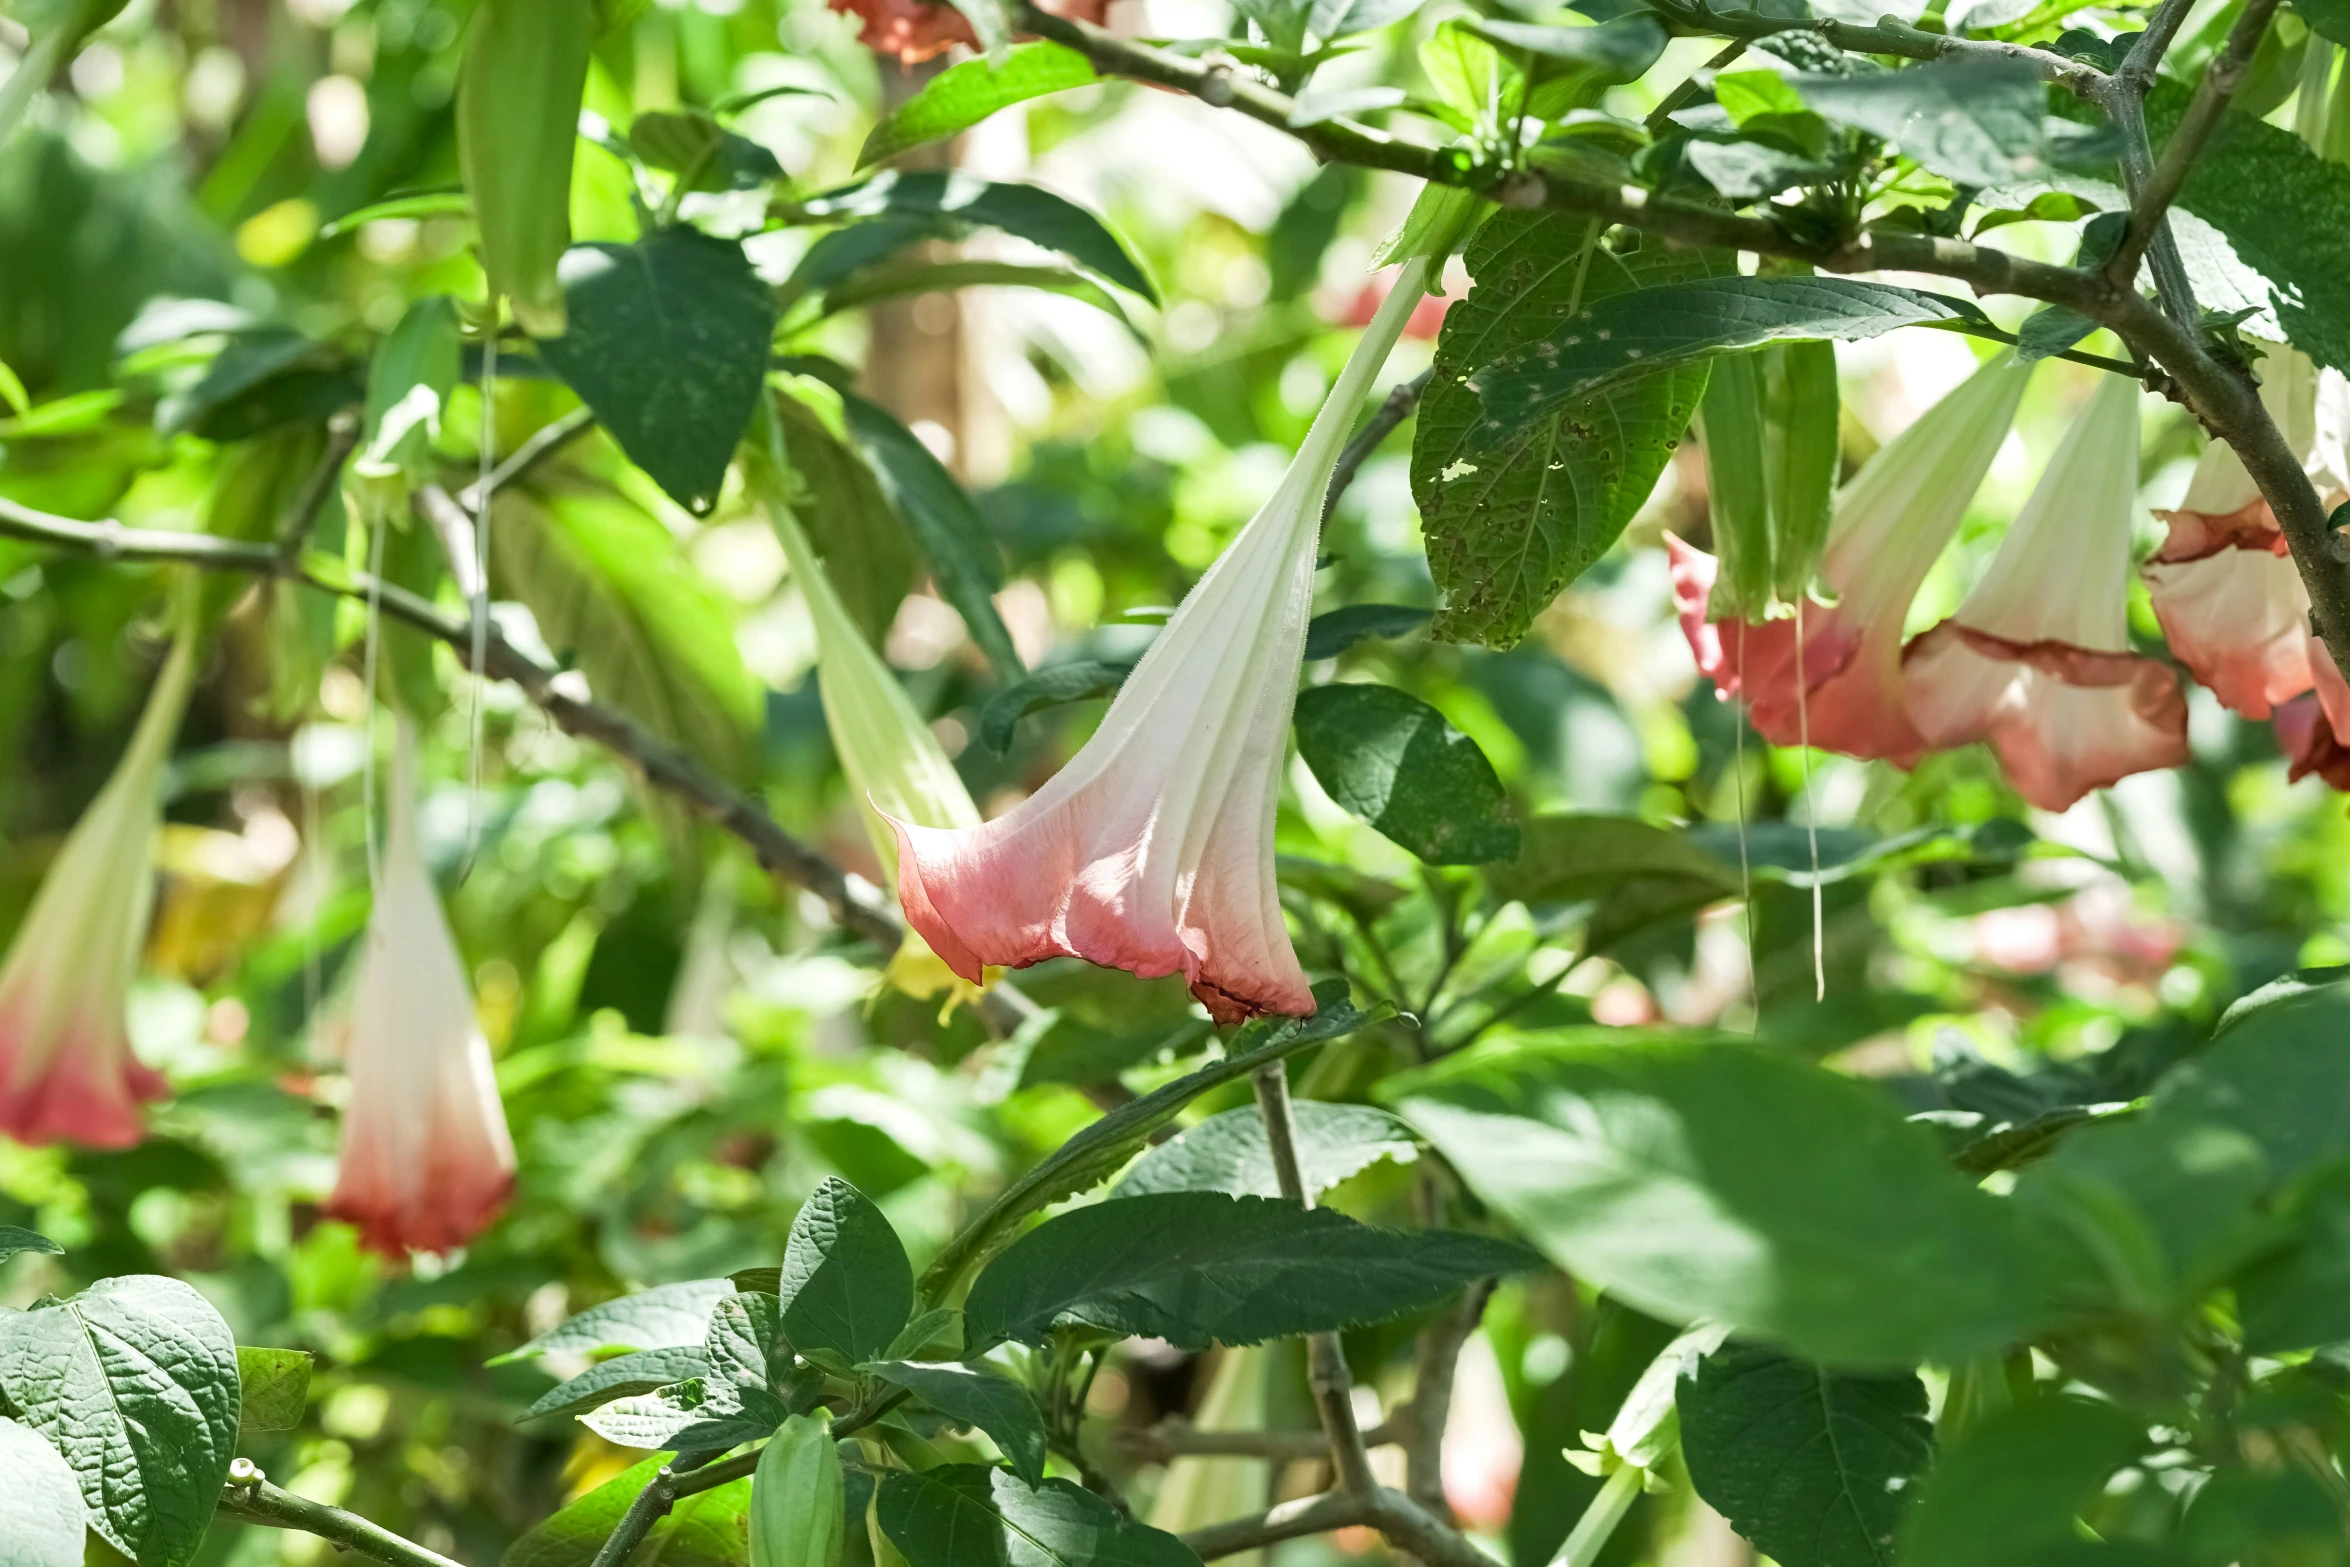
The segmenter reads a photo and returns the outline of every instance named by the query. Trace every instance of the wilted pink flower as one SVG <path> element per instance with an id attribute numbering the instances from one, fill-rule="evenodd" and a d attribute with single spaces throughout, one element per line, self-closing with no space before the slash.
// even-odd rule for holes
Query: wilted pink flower
<path id="1" fill-rule="evenodd" d="M 2277 706 L 2272 717 L 2278 745 L 2288 758 L 2290 782 L 2315 774 L 2337 791 L 2350 792 L 2350 749 L 2336 732 L 2315 691 L 2308 691 Z"/>
<path id="2" fill-rule="evenodd" d="M 143 1133 L 140 1104 L 169 1092 L 162 1077 L 136 1060 L 128 1040 L 126 1003 L 146 935 L 153 899 L 154 849 L 161 816 L 160 781 L 193 682 L 196 643 L 183 631 L 150 694 L 127 751 L 54 860 L 0 970 L 0 1131 L 29 1145 L 63 1140 L 94 1147 L 130 1147 Z"/>
<path id="3" fill-rule="evenodd" d="M 1935 747 L 1990 740 L 2017 792 L 2042 809 L 2059 810 L 2131 773 L 2179 765 L 2187 758 L 2186 707 L 2175 676 L 2165 665 L 2127 652 L 2126 602 L 2137 467 L 2138 386 L 2122 377 L 2107 377 L 2073 424 L 1987 571 L 1954 616 L 1916 639 L 1905 655 L 1909 713 L 1918 730 Z"/>
<path id="4" fill-rule="evenodd" d="M 1407 261 L 1272 497 L 1195 586 L 1128 679 L 1094 735 L 1061 772 L 1009 814 L 971 829 L 939 829 L 897 821 L 900 896 L 908 921 L 953 970 L 976 984 L 985 965 L 1022 966 L 1063 954 L 1153 977 L 1179 972 L 1219 1023 L 1264 1013 L 1311 1014 L 1315 1005 L 1285 927 L 1274 878 L 1273 825 L 1312 594 L 1320 508 L 1338 454 L 1380 366 L 1423 292 L 1429 264 Z"/>
<path id="5" fill-rule="evenodd" d="M 978 48 L 977 38 L 967 18 L 947 0 L 827 0 L 831 9 L 860 19 L 859 41 L 879 55 L 896 57 L 903 66 L 929 60 L 958 44 Z M 1041 8 L 1049 13 L 1099 25 L 1105 20 L 1109 0 L 1041 0 Z"/>
<path id="6" fill-rule="evenodd" d="M 2140 569 L 2171 650 L 2224 705 L 2254 719 L 2268 717 L 2275 706 L 2311 687 L 2304 652 L 2309 601 L 2273 513 L 2231 448 L 2216 440 L 2204 450 L 2180 508 L 2159 514 L 2170 528 L 2164 547 Z M 2349 389 L 2335 371 L 2321 371 L 2296 350 L 2276 346 L 2262 358 L 2262 400 L 2330 508 L 2345 498 L 2343 428 Z"/>
<path id="7" fill-rule="evenodd" d="M 385 844 L 343 1048 L 351 1092 L 343 1123 L 340 1170 L 326 1211 L 359 1227 L 364 1246 L 387 1255 L 447 1251 L 467 1243 L 494 1219 L 512 1187 L 515 1159 L 488 1052 L 460 959 L 416 837 L 417 775 L 414 729 L 403 717 L 390 773 Z"/>
<path id="8" fill-rule="evenodd" d="M 1820 575 L 1836 602 L 1805 604 L 1800 623 L 1794 618 L 1712 624 L 1705 619 L 1717 565 L 1713 557 L 1669 537 L 1676 608 L 1701 670 L 1714 680 L 1722 696 L 1742 695 L 1755 730 L 1775 745 L 1803 744 L 1909 767 L 1928 747 L 1904 710 L 1901 661 L 1904 625 L 1912 600 L 1955 531 L 2006 435 L 2033 367 L 2003 352 L 1879 450 L 1838 497 Z"/>

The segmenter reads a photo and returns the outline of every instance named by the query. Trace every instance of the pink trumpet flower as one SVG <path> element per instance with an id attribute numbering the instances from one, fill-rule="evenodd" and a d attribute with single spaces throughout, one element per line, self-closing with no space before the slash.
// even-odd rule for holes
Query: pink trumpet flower
<path id="1" fill-rule="evenodd" d="M 72 831 L 39 890 L 0 972 L 0 1131 L 28 1145 L 64 1141 L 105 1149 L 133 1146 L 143 1133 L 140 1103 L 167 1095 L 165 1080 L 137 1060 L 128 1041 L 126 1001 L 145 939 L 153 900 L 154 850 L 161 817 L 160 780 L 193 683 L 196 638 L 183 630 L 166 660 L 131 741 L 115 772 Z"/>
<path id="2" fill-rule="evenodd" d="M 342 1049 L 352 1091 L 343 1124 L 340 1170 L 326 1211 L 359 1227 L 363 1245 L 387 1256 L 451 1250 L 467 1243 L 495 1218 L 511 1190 L 516 1162 L 489 1055 L 460 959 L 415 833 L 418 789 L 414 727 L 402 717 L 389 780 L 388 821 L 374 902 Z"/>
<path id="3" fill-rule="evenodd" d="M 1743 695 L 1755 730 L 1776 746 L 1802 744 L 1910 767 L 1929 746 L 1904 710 L 1901 660 L 1904 625 L 1912 600 L 1956 530 L 2007 434 L 2033 367 L 2002 352 L 1883 447 L 1838 496 L 1819 578 L 1837 597 L 1832 605 L 1809 603 L 1793 618 L 1714 624 L 1705 619 L 1717 565 L 1715 558 L 1668 536 L 1677 611 L 1701 671 L 1714 680 L 1722 698 Z"/>
<path id="4" fill-rule="evenodd" d="M 2171 650 L 2225 706 L 2255 719 L 2268 717 L 2277 705 L 2311 688 L 2304 648 L 2309 601 L 2273 513 L 2231 448 L 2216 440 L 2203 452 L 2180 508 L 2159 514 L 2170 528 L 2165 545 L 2140 569 Z M 2262 399 L 2330 507 L 2346 497 L 2341 428 L 2348 386 L 2291 348 L 2275 348 L 2262 358 Z"/>
<path id="5" fill-rule="evenodd" d="M 1913 641 L 1905 657 L 1910 717 L 1932 746 L 1941 747 L 1988 739 L 2018 792 L 2041 809 L 2060 810 L 2131 773 L 2180 765 L 2187 759 L 2186 708 L 2175 675 L 2162 663 L 2127 652 L 2127 588 L 2138 457 L 2138 386 L 2125 378 L 2108 376 L 2076 419 L 1986 572 L 1954 616 Z"/>
<path id="6" fill-rule="evenodd" d="M 1132 673 L 1092 738 L 1056 776 L 1010 813 L 974 828 L 942 829 L 896 820 L 900 898 L 909 922 L 956 973 L 977 984 L 986 965 L 1022 966 L 1063 954 L 1153 977 L 1177 972 L 1220 1024 L 1264 1013 L 1311 1015 L 1315 1005 L 1285 927 L 1274 878 L 1274 819 L 1311 602 L 1321 504 L 1341 447 L 1380 367 L 1425 290 L 1428 262 L 1408 261 L 1353 353 L 1273 496 L 1196 585 Z"/>

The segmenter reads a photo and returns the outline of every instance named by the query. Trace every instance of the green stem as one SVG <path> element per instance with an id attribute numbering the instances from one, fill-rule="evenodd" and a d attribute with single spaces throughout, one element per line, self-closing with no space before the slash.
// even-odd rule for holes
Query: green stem
<path id="1" fill-rule="evenodd" d="M 456 1562 L 347 1511 L 288 1492 L 257 1477 L 247 1483 L 231 1479 L 218 1505 L 221 1514 L 248 1523 L 311 1533 L 351 1552 L 391 1567 L 463 1567 Z"/>
<path id="2" fill-rule="evenodd" d="M 1641 1490 L 1646 1470 L 1626 1463 L 1610 1475 L 1568 1537 L 1552 1567 L 1592 1567 Z"/>

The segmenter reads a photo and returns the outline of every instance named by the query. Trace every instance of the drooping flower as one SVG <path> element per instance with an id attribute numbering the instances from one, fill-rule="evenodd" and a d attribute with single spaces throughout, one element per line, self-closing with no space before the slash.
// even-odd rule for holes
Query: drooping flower
<path id="1" fill-rule="evenodd" d="M 986 964 L 1022 965 L 1067 954 L 1150 977 L 1179 972 L 1219 1023 L 1264 1013 L 1312 1014 L 1315 1005 L 1284 925 L 1274 877 L 1273 826 L 1311 600 L 1321 504 L 1338 455 L 1375 375 L 1424 291 L 1428 261 L 1407 261 L 1271 498 L 1194 587 L 1126 682 L 1092 739 L 1045 787 L 1004 817 L 957 832 L 899 820 L 899 891 L 908 920 L 954 970 L 975 982 Z"/>
<path id="2" fill-rule="evenodd" d="M 963 13 L 947 0 L 827 0 L 831 9 L 860 19 L 859 41 L 877 54 L 894 57 L 903 65 L 912 65 L 932 59 L 957 44 L 978 48 L 977 37 Z M 1109 0 L 1041 0 L 1041 8 L 1051 14 L 1101 25 L 1108 10 Z"/>
<path id="3" fill-rule="evenodd" d="M 891 670 L 855 622 L 799 524 L 787 492 L 788 453 L 781 448 L 781 427 L 771 420 L 767 424 L 771 448 L 748 466 L 751 487 L 784 549 L 792 579 L 799 585 L 817 634 L 819 691 L 830 735 L 886 879 L 896 877 L 899 857 L 893 821 L 949 831 L 977 827 L 982 817 L 955 768 Z M 914 995 L 932 996 L 955 983 L 916 928 L 890 964 L 890 982 Z"/>
<path id="4" fill-rule="evenodd" d="M 2350 744 L 2343 743 L 2314 690 L 2277 705 L 2272 720 L 2278 744 L 2289 762 L 2288 781 L 2315 775 L 2336 791 L 2350 792 Z"/>
<path id="5" fill-rule="evenodd" d="M 2180 508 L 2159 514 L 2170 528 L 2164 547 L 2141 568 L 2171 651 L 2228 707 L 2252 718 L 2267 718 L 2276 705 L 2310 688 L 2305 655 L 2308 598 L 2271 508 L 2230 447 L 2216 439 L 2204 450 Z M 2263 356 L 2261 398 L 2330 508 L 2350 494 L 2341 441 L 2350 385 L 2289 347 L 2275 347 Z"/>
<path id="6" fill-rule="evenodd" d="M 155 846 L 161 815 L 160 780 L 193 683 L 196 652 L 194 633 L 182 630 L 165 662 L 125 754 L 54 860 L 0 971 L 0 1131 L 28 1145 L 63 1141 L 104 1148 L 129 1147 L 143 1134 L 140 1104 L 168 1093 L 164 1079 L 136 1059 L 127 1036 L 127 1000 L 147 931 L 153 901 Z"/>
<path id="7" fill-rule="evenodd" d="M 466 1244 L 493 1221 L 511 1191 L 516 1161 L 486 1044 L 460 957 L 417 837 L 417 763 L 414 725 L 403 716 L 387 781 L 387 819 L 374 902 L 342 1043 L 351 1096 L 343 1119 L 340 1169 L 326 1212 L 358 1226 L 364 1246 L 387 1255 L 447 1251 Z"/>
<path id="8" fill-rule="evenodd" d="M 2129 653 L 2126 624 L 2128 571 L 2138 463 L 2138 386 L 2125 378 L 2108 376 L 2078 415 L 1983 577 L 1954 615 L 1915 640 L 1904 657 L 1910 717 L 1935 748 L 1988 739 L 2017 791 L 2040 809 L 2065 810 L 2089 792 L 2135 772 L 2177 766 L 2187 759 L 2186 707 L 2175 676 L 2163 663 Z"/>
<path id="9" fill-rule="evenodd" d="M 2003 352 L 1880 449 L 1838 496 L 1819 578 L 1837 595 L 1834 604 L 1800 604 L 1798 616 L 1755 622 L 1709 623 L 1706 617 L 1718 564 L 1713 557 L 1668 537 L 1678 615 L 1702 672 L 1713 679 L 1722 696 L 1742 695 L 1756 730 L 1775 745 L 1803 744 L 1909 767 L 1928 747 L 1904 710 L 1901 653 L 1905 618 L 1916 593 L 1954 533 L 2009 429 L 2033 367 Z"/>

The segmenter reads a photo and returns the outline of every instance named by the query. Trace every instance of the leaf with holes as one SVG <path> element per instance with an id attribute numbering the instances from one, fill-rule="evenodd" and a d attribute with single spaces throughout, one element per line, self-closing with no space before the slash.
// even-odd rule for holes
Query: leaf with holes
<path id="1" fill-rule="evenodd" d="M 1696 1491 L 1759 1550 L 1787 1567 L 1890 1567 L 1900 1517 L 1932 1459 L 1927 1390 L 1912 1371 L 1877 1376 L 1836 1373 L 1761 1346 L 1733 1342 L 1686 1367 L 1675 1392 L 1683 1452 Z"/>
<path id="2" fill-rule="evenodd" d="M 563 336 L 540 341 L 540 353 L 592 410 L 629 457 L 685 508 L 699 515 L 712 509 L 764 381 L 775 314 L 773 293 L 752 268 L 741 247 L 682 227 L 658 231 L 632 245 L 592 244 L 571 247 L 559 266 L 569 324 Z"/>
<path id="3" fill-rule="evenodd" d="M 1521 638 L 1539 612 L 1610 547 L 1650 490 L 1697 408 L 1708 374 L 1702 363 L 1657 371 L 1566 404 L 1496 445 L 1487 441 L 1487 417 L 1467 377 L 1542 340 L 1560 317 L 1612 295 L 1701 277 L 1724 265 L 1718 258 L 1653 245 L 1621 255 L 1599 242 L 1603 225 L 1567 214 L 1502 211 L 1477 230 L 1464 253 L 1474 286 L 1444 319 L 1431 383 L 1423 396 L 1412 450 L 1411 485 L 1426 537 L 1430 565 L 1443 600 L 1432 631 L 1440 638 L 1507 647 Z"/>
<path id="4" fill-rule="evenodd" d="M 212 1519 L 235 1447 L 240 1411 L 240 1380 L 234 1339 L 216 1310 L 193 1289 L 175 1279 L 141 1275 L 105 1279 L 70 1299 L 0 1316 L 0 1393 L 15 1415 L 63 1454 L 79 1483 L 90 1529 L 127 1556 L 150 1567 L 177 1567 L 192 1557 Z"/>
<path id="5" fill-rule="evenodd" d="M 1331 798 L 1399 845 L 1430 864 L 1477 864 L 1516 857 L 1520 832 L 1509 818 L 1507 797 L 1488 759 L 1472 740 L 1453 728 L 1435 708 L 1409 693 L 1387 686 L 1343 683 L 1306 689 L 1297 697 L 1294 721 L 1299 752 Z"/>

